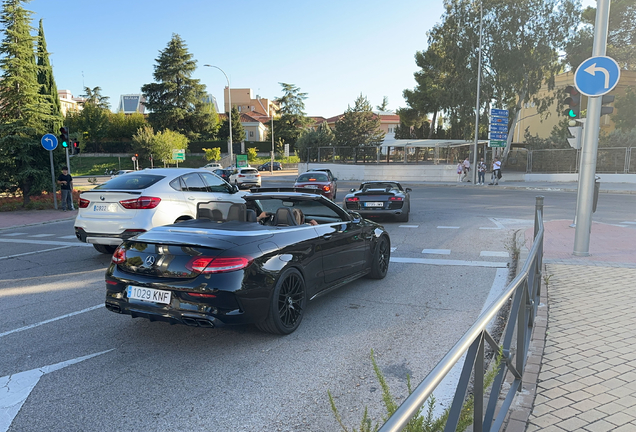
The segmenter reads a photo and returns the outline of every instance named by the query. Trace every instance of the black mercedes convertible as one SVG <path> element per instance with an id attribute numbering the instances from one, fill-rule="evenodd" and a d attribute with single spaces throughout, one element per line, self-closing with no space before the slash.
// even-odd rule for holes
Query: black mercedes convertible
<path id="1" fill-rule="evenodd" d="M 115 251 L 106 274 L 106 308 L 113 312 L 160 321 L 206 327 L 236 324 L 254 323 L 261 330 L 277 334 L 289 334 L 299 327 L 308 301 L 363 276 L 381 280 L 387 273 L 390 256 L 390 237 L 381 225 L 363 218 L 356 212 L 345 210 L 321 195 L 309 193 L 255 191 L 245 196 L 245 204 L 215 201 L 199 204 L 197 218 L 172 225 L 157 227 L 123 242 Z"/>

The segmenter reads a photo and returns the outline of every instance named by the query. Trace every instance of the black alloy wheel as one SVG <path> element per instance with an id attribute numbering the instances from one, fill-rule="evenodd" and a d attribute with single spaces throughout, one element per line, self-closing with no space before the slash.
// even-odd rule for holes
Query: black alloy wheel
<path id="1" fill-rule="evenodd" d="M 386 276 L 388 269 L 390 257 L 390 244 L 386 236 L 382 236 L 378 241 L 373 257 L 371 265 L 371 271 L 368 276 L 373 279 L 382 279 Z"/>
<path id="2" fill-rule="evenodd" d="M 94 248 L 94 249 L 103 254 L 105 254 L 112 255 L 116 249 L 116 247 L 114 246 L 97 244 L 93 244 Z"/>
<path id="3" fill-rule="evenodd" d="M 283 335 L 290 334 L 298 328 L 303 318 L 306 302 L 306 296 L 304 279 L 298 270 L 291 268 L 283 272 L 278 281 L 274 290 L 267 319 L 261 323 L 257 323 L 257 327 L 261 330 L 266 332 Z"/>

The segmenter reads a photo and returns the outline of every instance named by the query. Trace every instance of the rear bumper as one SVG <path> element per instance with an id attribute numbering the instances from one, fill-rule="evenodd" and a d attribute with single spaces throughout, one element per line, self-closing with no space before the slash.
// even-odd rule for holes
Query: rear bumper
<path id="1" fill-rule="evenodd" d="M 132 233 L 124 232 L 120 234 L 114 234 L 110 233 L 106 234 L 98 233 L 87 233 L 83 228 L 79 227 L 74 227 L 76 236 L 78 240 L 85 243 L 94 244 L 108 245 L 113 246 L 117 246 L 125 240 L 134 236 L 141 232 L 134 232 Z"/>

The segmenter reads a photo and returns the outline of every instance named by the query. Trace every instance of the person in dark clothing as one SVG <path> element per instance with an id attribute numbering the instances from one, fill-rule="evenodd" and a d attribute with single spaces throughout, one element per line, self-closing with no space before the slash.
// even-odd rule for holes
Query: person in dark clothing
<path id="1" fill-rule="evenodd" d="M 58 175 L 57 183 L 61 188 L 62 197 L 61 204 L 63 211 L 72 210 L 74 209 L 72 201 L 72 176 L 68 173 L 68 169 L 65 165 L 62 169 L 62 174 Z"/>

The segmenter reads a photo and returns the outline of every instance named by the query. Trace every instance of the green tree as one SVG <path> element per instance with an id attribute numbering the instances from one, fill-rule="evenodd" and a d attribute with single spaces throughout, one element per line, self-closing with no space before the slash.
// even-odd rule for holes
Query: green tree
<path id="1" fill-rule="evenodd" d="M 61 127 L 63 119 L 61 112 L 61 102 L 59 98 L 57 87 L 54 79 L 51 65 L 49 59 L 49 55 L 45 38 L 42 19 L 39 22 L 37 53 L 38 75 L 38 82 L 41 86 L 39 92 L 47 98 L 53 109 L 51 113 L 54 117 L 54 120 L 50 127 L 50 131 L 57 131 Z"/>
<path id="2" fill-rule="evenodd" d="M 221 151 L 220 147 L 215 147 L 211 149 L 207 148 L 205 148 L 201 149 L 205 152 L 205 156 L 206 160 L 211 161 L 218 162 L 221 158 Z"/>
<path id="3" fill-rule="evenodd" d="M 107 138 L 114 141 L 119 141 L 130 140 L 140 128 L 147 124 L 146 120 L 143 114 L 137 112 L 130 114 L 125 114 L 122 112 L 117 113 L 108 113 L 108 123 Z"/>
<path id="4" fill-rule="evenodd" d="M 135 151 L 140 151 L 143 153 L 153 154 L 152 150 L 153 150 L 155 135 L 153 128 L 149 125 L 146 125 L 139 128 L 135 134 L 133 135 L 132 140 Z"/>
<path id="5" fill-rule="evenodd" d="M 299 137 L 305 128 L 310 124 L 311 120 L 306 117 L 304 101 L 307 97 L 307 93 L 301 92 L 299 88 L 293 84 L 283 83 L 278 83 L 282 86 L 283 96 L 276 100 L 280 108 L 279 112 L 280 117 L 274 120 L 274 135 L 278 141 L 289 144 L 294 147 Z"/>
<path id="6" fill-rule="evenodd" d="M 335 131 L 336 144 L 340 146 L 352 147 L 378 145 L 382 143 L 385 134 L 380 128 L 380 118 L 372 112 L 372 108 L 367 98 L 361 94 L 356 100 L 352 109 L 350 105 L 341 119 L 336 122 Z"/>
<path id="7" fill-rule="evenodd" d="M 96 87 L 92 88 L 84 87 L 84 94 L 81 96 L 86 99 L 82 110 L 77 112 L 68 111 L 65 122 L 71 133 L 81 135 L 81 140 L 83 147 L 87 144 L 97 144 L 107 137 L 109 132 L 111 111 L 108 108 L 108 97 L 101 94 L 101 87 Z"/>
<path id="8" fill-rule="evenodd" d="M 146 98 L 145 106 L 151 111 L 147 119 L 155 129 L 169 129 L 180 132 L 191 139 L 212 136 L 216 129 L 217 125 L 214 114 L 204 102 L 206 87 L 197 79 L 190 78 L 196 69 L 196 62 L 188 51 L 187 46 L 178 34 L 173 34 L 172 38 L 165 49 L 161 51 L 154 67 L 153 77 L 156 82 L 143 85 L 141 90 Z"/>
<path id="9" fill-rule="evenodd" d="M 257 154 L 258 149 L 256 148 L 248 148 L 247 151 L 248 161 L 251 162 L 255 161 L 258 155 Z"/>
<path id="10" fill-rule="evenodd" d="M 318 147 L 324 147 L 333 146 L 335 142 L 335 135 L 326 121 L 320 124 L 315 130 L 306 130 L 302 132 L 296 144 L 298 154 L 304 159 L 308 157 L 311 160 L 317 159 L 318 153 Z"/>
<path id="11" fill-rule="evenodd" d="M 146 125 L 138 130 L 132 139 L 133 143 L 137 149 L 141 149 L 140 153 L 152 155 L 154 160 L 161 160 L 165 165 L 173 162 L 172 155 L 174 150 L 183 149 L 187 151 L 188 145 L 188 140 L 186 136 L 177 132 L 168 129 L 155 133 L 150 125 Z"/>
<path id="12" fill-rule="evenodd" d="M 616 110 L 612 117 L 617 129 L 626 132 L 636 128 L 636 92 L 634 87 L 629 87 L 623 95 L 616 98 L 615 106 Z"/>
<path id="13" fill-rule="evenodd" d="M 38 67 L 35 60 L 35 39 L 30 33 L 31 12 L 24 9 L 22 0 L 4 0 L 0 14 L 0 22 L 3 28 L 3 38 L 0 44 L 0 68 L 1 74 L 0 103 L 0 190 L 12 193 L 22 193 L 24 206 L 29 204 L 31 196 L 38 195 L 52 184 L 48 152 L 43 150 L 40 140 L 45 133 L 51 132 L 48 128 L 59 118 L 54 115 L 55 111 L 50 97 L 40 93 L 40 85 L 38 81 Z M 59 160 L 63 152 L 56 152 Z"/>
<path id="14" fill-rule="evenodd" d="M 381 104 L 376 107 L 379 111 L 384 112 L 386 112 L 388 109 L 389 102 L 388 101 L 388 97 L 386 96 L 384 96 Z"/>
<path id="15" fill-rule="evenodd" d="M 246 136 L 245 131 L 241 122 L 240 115 L 236 107 L 232 107 L 231 115 L 232 123 L 232 139 L 233 143 L 239 143 L 245 140 Z M 229 123 L 227 115 L 223 120 L 217 134 L 220 140 L 229 140 Z"/>

